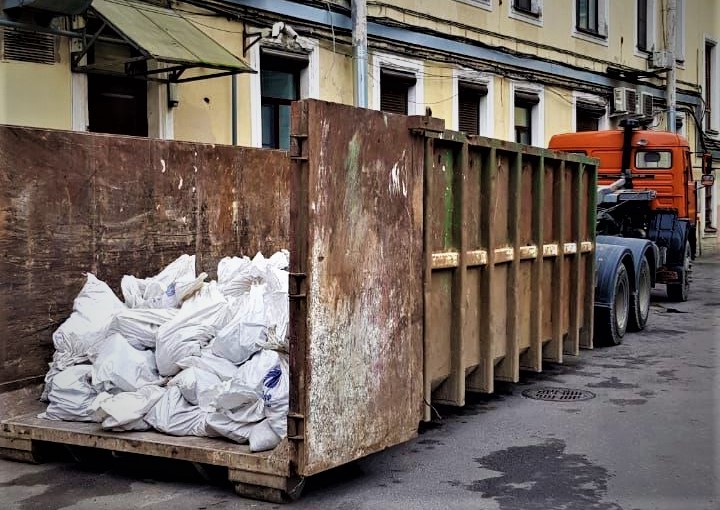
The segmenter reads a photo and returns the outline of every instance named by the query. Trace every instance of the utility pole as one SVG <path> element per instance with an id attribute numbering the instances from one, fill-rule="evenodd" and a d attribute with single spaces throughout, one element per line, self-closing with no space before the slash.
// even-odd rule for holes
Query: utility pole
<path id="1" fill-rule="evenodd" d="M 367 9 L 366 0 L 352 0 L 351 16 L 352 20 L 352 38 L 354 70 L 354 102 L 357 107 L 368 108 L 368 81 L 367 20 Z"/>
<path id="2" fill-rule="evenodd" d="M 676 132 L 676 38 L 677 0 L 666 0 L 665 22 L 666 42 L 666 48 L 670 62 L 670 66 L 668 70 L 666 82 L 667 118 L 667 130 L 671 132 Z"/>

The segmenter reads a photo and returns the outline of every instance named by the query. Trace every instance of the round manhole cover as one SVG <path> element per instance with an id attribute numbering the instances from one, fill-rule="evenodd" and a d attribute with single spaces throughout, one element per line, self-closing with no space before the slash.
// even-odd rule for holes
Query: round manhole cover
<path id="1" fill-rule="evenodd" d="M 596 396 L 591 391 L 566 388 L 556 388 L 548 387 L 546 388 L 537 388 L 525 390 L 522 393 L 523 396 L 533 399 L 547 401 L 575 401 L 588 400 L 593 398 Z"/>

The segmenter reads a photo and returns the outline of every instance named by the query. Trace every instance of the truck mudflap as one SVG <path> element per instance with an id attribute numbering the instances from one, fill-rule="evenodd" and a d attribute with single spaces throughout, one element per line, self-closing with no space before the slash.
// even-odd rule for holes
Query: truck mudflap
<path id="1" fill-rule="evenodd" d="M 597 244 L 612 245 L 628 248 L 632 252 L 635 277 L 635 289 L 639 287 L 640 267 L 644 258 L 646 258 L 650 266 L 651 282 L 654 286 L 656 282 L 656 273 L 659 266 L 660 258 L 660 254 L 659 249 L 655 243 L 646 239 L 628 238 L 612 236 L 597 236 Z"/>
<path id="2" fill-rule="evenodd" d="M 610 308 L 613 303 L 612 299 L 614 292 L 615 275 L 619 265 L 629 261 L 626 265 L 628 269 L 630 280 L 635 282 L 635 257 L 632 250 L 627 246 L 605 243 L 601 239 L 607 236 L 599 236 L 597 240 L 595 257 L 596 257 L 597 280 L 595 290 L 595 308 Z"/>

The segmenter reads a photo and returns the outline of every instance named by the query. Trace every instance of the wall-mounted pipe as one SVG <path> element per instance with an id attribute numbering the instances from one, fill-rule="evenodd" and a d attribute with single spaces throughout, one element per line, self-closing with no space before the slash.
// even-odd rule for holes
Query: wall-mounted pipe
<path id="1" fill-rule="evenodd" d="M 354 103 L 356 107 L 368 108 L 368 53 L 367 49 L 368 45 L 367 32 L 367 9 L 366 0 L 352 0 L 351 16 L 352 26 L 353 67 L 354 71 Z"/>

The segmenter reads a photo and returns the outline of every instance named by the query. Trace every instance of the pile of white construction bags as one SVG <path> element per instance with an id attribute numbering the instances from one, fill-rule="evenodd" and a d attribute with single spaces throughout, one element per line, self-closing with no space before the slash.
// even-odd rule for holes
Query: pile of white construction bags
<path id="1" fill-rule="evenodd" d="M 97 422 L 105 429 L 116 431 L 139 431 L 152 429 L 176 436 L 226 437 L 239 443 L 248 443 L 252 452 L 273 449 L 286 434 L 289 391 L 289 375 L 287 335 L 289 316 L 288 285 L 288 252 L 283 250 L 266 259 L 259 253 L 251 260 L 246 257 L 223 258 L 218 264 L 218 280 L 206 282 L 207 274 L 195 275 L 195 256 L 183 255 L 154 277 L 141 279 L 126 275 L 120 283 L 125 303 L 120 301 L 108 286 L 91 274 L 74 302 L 72 315 L 52 334 L 55 350 L 42 398 L 50 404 L 39 417 L 54 420 Z"/>

